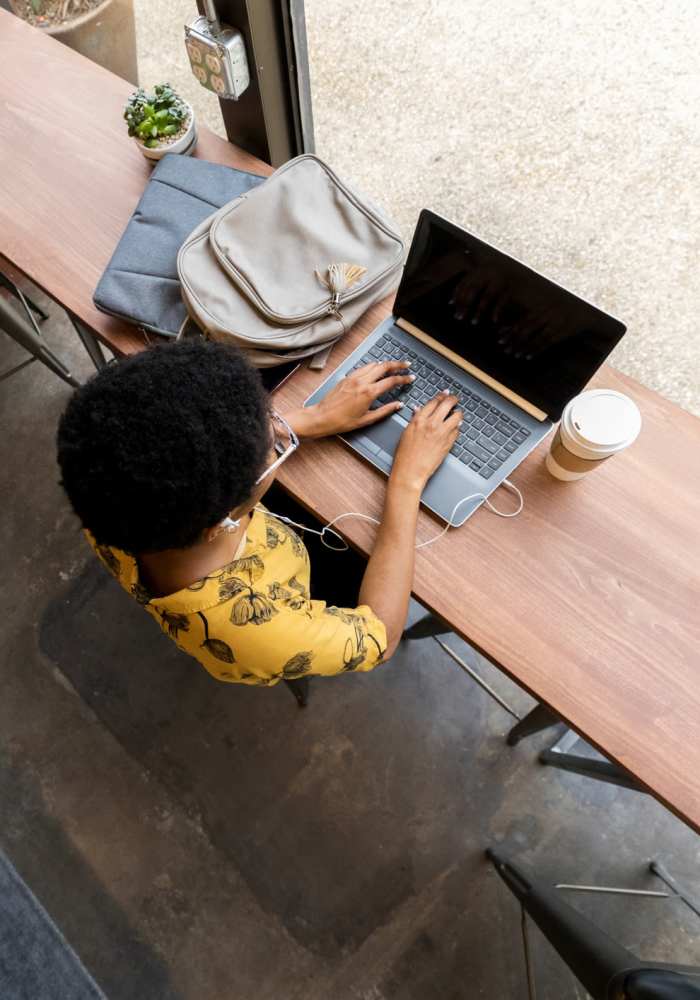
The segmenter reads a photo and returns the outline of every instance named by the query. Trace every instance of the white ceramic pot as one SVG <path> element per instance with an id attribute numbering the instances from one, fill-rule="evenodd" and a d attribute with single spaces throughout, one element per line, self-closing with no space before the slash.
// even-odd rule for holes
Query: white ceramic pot
<path id="1" fill-rule="evenodd" d="M 168 153 L 175 153 L 189 156 L 193 151 L 197 142 L 197 135 L 195 118 L 193 108 L 185 101 L 190 117 L 189 125 L 185 133 L 174 142 L 167 143 L 161 146 L 147 147 L 139 139 L 134 138 L 144 156 L 152 160 L 158 160 Z"/>

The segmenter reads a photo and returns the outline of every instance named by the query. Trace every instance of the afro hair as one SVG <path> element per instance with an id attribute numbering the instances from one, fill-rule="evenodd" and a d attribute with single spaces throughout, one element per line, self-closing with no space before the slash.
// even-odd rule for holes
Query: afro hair
<path id="1" fill-rule="evenodd" d="M 191 546 L 210 528 L 250 497 L 265 466 L 271 443 L 269 401 L 258 372 L 233 346 L 198 340 L 158 346 L 102 369 L 73 395 L 60 421 L 57 438 L 58 458 L 63 486 L 76 514 L 98 542 L 134 554 Z"/>

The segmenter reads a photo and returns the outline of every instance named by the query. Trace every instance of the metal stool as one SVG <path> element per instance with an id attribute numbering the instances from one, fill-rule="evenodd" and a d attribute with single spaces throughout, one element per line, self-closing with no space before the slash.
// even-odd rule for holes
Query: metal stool
<path id="1" fill-rule="evenodd" d="M 562 888 L 623 894 L 666 897 L 666 893 L 584 886 L 558 886 L 554 888 L 536 880 L 497 851 L 489 848 L 486 853 L 504 882 L 520 902 L 529 996 L 534 999 L 535 991 L 527 934 L 526 913 L 532 919 L 594 1000 L 700 1000 L 700 968 L 644 961 L 620 945 L 561 899 L 555 889 Z M 665 877 L 665 869 L 653 861 L 649 869 L 675 889 L 675 883 Z M 685 893 L 676 894 L 699 915 L 699 907 Z"/>
<path id="2" fill-rule="evenodd" d="M 0 329 L 26 350 L 32 356 L 0 375 L 0 381 L 4 380 L 35 361 L 39 361 L 70 385 L 77 388 L 80 384 L 60 358 L 51 351 L 44 341 L 34 315 L 35 312 L 43 320 L 49 317 L 39 306 L 26 296 L 17 285 L 4 275 L 0 273 L 0 286 L 4 287 L 19 300 L 27 316 L 28 322 L 0 295 Z"/>

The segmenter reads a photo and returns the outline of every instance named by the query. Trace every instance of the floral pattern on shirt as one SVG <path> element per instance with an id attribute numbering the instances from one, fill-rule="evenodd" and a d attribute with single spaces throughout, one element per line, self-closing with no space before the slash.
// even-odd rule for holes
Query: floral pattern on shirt
<path id="1" fill-rule="evenodd" d="M 267 686 L 309 675 L 332 675 L 352 671 L 369 671 L 382 662 L 387 643 L 385 627 L 368 606 L 345 609 L 310 599 L 310 568 L 308 553 L 296 531 L 263 510 L 255 510 L 249 524 L 246 543 L 239 558 L 177 592 L 163 597 L 152 597 L 140 579 L 136 559 L 120 550 L 97 544 L 86 531 L 88 539 L 106 568 L 158 623 L 164 633 L 182 649 L 197 659 L 213 677 L 221 681 Z"/>

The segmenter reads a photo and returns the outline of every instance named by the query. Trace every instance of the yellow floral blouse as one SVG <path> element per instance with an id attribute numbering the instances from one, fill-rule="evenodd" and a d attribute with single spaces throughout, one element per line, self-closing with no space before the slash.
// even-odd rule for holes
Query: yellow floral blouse
<path id="1" fill-rule="evenodd" d="M 345 610 L 309 598 L 310 568 L 307 549 L 294 531 L 267 513 L 255 510 L 250 520 L 243 552 L 231 563 L 184 589 L 163 597 L 151 597 L 140 581 L 136 559 L 115 548 L 97 545 L 87 531 L 88 539 L 104 565 L 159 624 L 163 631 L 184 651 L 193 656 L 218 680 L 259 685 L 274 685 L 282 679 L 294 679 L 306 675 L 331 675 L 351 671 L 368 671 L 381 662 L 387 643 L 385 627 L 368 606 Z"/>

